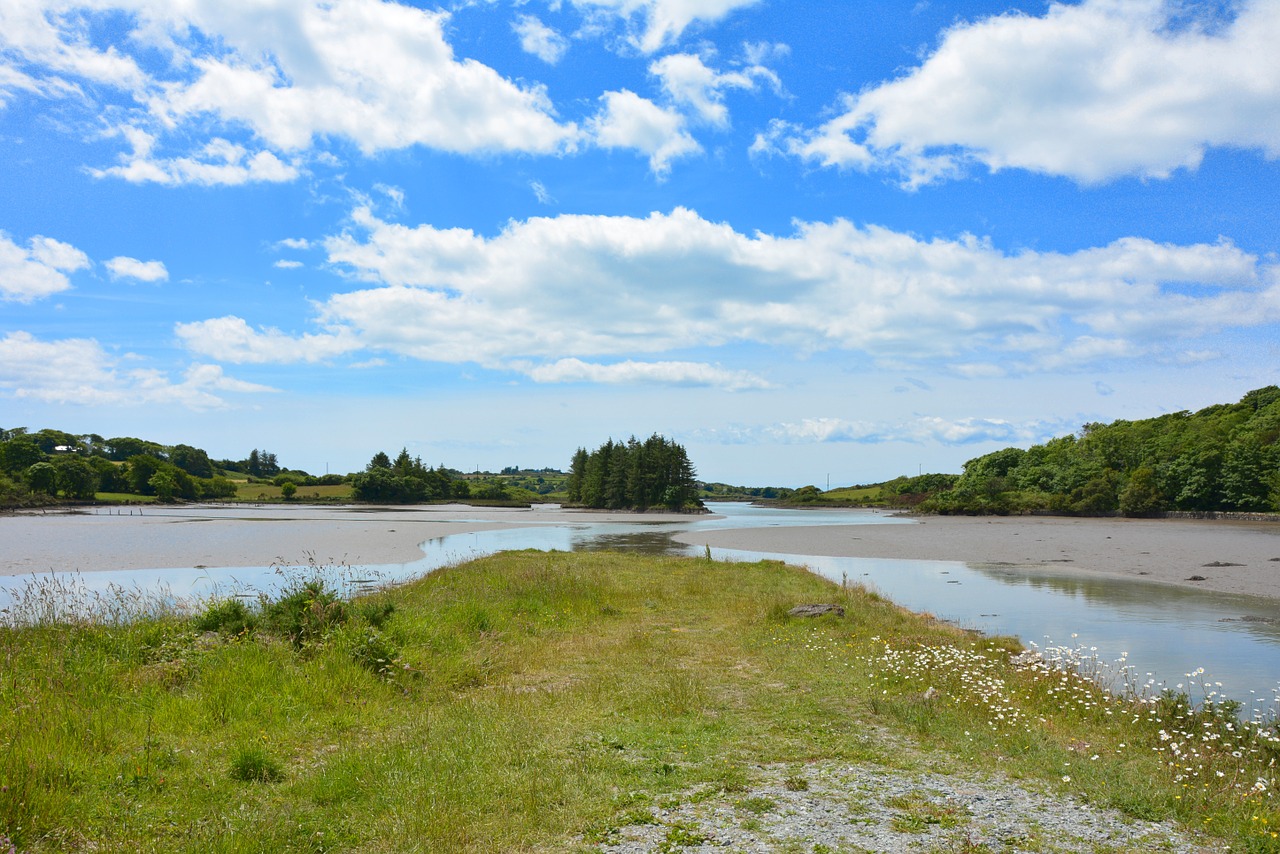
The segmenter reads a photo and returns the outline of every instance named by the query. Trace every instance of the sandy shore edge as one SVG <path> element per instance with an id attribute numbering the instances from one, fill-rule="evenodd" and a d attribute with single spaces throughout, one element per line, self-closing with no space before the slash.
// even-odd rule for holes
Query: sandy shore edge
<path id="1" fill-rule="evenodd" d="M 868 524 L 853 526 L 746 529 L 677 535 L 675 539 L 688 544 L 774 553 L 891 559 L 946 560 L 975 564 L 1013 566 L 1029 572 L 1084 573 L 1168 583 L 1217 591 L 1280 599 L 1280 523 L 1195 520 L 1039 517 L 973 517 L 941 516 L 912 518 L 911 524 Z"/>
<path id="2" fill-rule="evenodd" d="M 74 514 L 22 514 L 0 517 L 0 576 L 68 572 L 194 567 L 224 568 L 306 563 L 402 564 L 421 558 L 420 543 L 447 535 L 523 526 L 560 525 L 582 522 L 688 521 L 689 516 L 569 511 L 548 508 L 494 509 L 456 505 L 378 508 L 293 505 L 194 506 L 98 509 Z M 1029 573 L 1044 572 L 1099 574 L 1280 599 L 1280 523 L 1039 517 L 924 517 L 904 523 L 730 529 L 677 534 L 674 539 L 687 544 L 782 554 L 951 561 L 1017 567 Z"/>

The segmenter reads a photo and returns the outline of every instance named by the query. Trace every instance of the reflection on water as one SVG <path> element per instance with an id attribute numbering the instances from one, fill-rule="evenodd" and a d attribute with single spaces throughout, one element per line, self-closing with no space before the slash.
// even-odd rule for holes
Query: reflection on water
<path id="1" fill-rule="evenodd" d="M 1140 677 L 1175 687 L 1182 683 L 1196 697 L 1201 689 L 1187 685 L 1189 673 L 1202 666 L 1227 696 L 1269 707 L 1280 676 L 1280 603 L 1270 600 L 1210 592 L 1134 580 L 1101 578 L 1071 571 L 1025 570 L 999 565 L 968 565 L 957 562 L 841 558 L 711 549 L 713 559 L 730 561 L 780 559 L 805 566 L 831 580 L 862 583 L 902 606 L 990 634 L 1017 635 L 1024 643 L 1086 645 L 1104 661 L 1115 661 L 1125 653 Z M 503 550 L 584 551 L 615 550 L 653 554 L 705 554 L 704 548 L 672 542 L 673 533 L 728 528 L 879 523 L 912 524 L 868 511 L 781 510 L 736 504 L 715 504 L 712 509 L 722 518 L 695 517 L 688 520 L 587 523 L 567 512 L 564 523 L 541 527 L 516 527 L 438 537 L 422 544 L 423 558 L 406 564 L 349 567 L 345 583 L 357 588 L 372 578 L 381 582 L 408 580 L 442 567 Z M 178 597 L 278 590 L 282 580 L 274 566 L 228 570 L 178 568 L 167 570 L 87 573 L 79 580 L 87 589 L 105 591 L 110 586 L 153 590 L 164 584 Z M 23 584 L 27 578 L 0 578 L 0 608 L 6 589 Z"/>

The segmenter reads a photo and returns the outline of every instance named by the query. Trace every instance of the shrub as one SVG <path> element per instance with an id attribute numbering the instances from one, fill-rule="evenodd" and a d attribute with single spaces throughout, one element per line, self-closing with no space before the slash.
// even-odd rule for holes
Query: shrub
<path id="1" fill-rule="evenodd" d="M 237 635 L 255 630 L 258 622 L 257 615 L 252 611 L 239 599 L 230 598 L 211 602 L 206 609 L 195 621 L 196 631 L 214 631 L 227 635 Z"/>
<path id="2" fill-rule="evenodd" d="M 272 630 L 288 638 L 296 649 L 320 642 L 331 629 L 347 621 L 349 617 L 348 608 L 335 591 L 329 588 L 319 579 L 313 579 L 296 585 L 275 602 L 263 601 L 263 623 Z"/>

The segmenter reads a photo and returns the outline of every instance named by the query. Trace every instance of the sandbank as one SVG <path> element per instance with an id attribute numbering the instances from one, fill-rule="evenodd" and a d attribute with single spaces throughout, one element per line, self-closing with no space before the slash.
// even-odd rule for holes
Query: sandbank
<path id="1" fill-rule="evenodd" d="M 430 505 L 407 507 L 284 505 L 187 505 L 87 509 L 80 512 L 21 513 L 0 517 L 0 576 L 50 573 L 187 568 L 230 568 L 304 564 L 313 559 L 322 564 L 376 565 L 409 563 L 422 557 L 421 543 L 447 535 L 513 527 L 582 522 L 637 521 L 638 514 L 570 511 L 535 506 L 531 509 L 479 508 L 462 505 Z M 644 514 L 643 520 L 688 519 L 687 515 Z"/>
<path id="2" fill-rule="evenodd" d="M 822 527 L 776 527 L 679 534 L 674 538 L 688 544 L 774 553 L 848 557 L 958 561 L 973 564 L 1012 566 L 1028 571 L 1077 572 L 1154 581 L 1280 599 L 1280 523 L 1192 520 L 1037 517 L 946 517 L 920 517 L 911 524 L 874 524 Z"/>

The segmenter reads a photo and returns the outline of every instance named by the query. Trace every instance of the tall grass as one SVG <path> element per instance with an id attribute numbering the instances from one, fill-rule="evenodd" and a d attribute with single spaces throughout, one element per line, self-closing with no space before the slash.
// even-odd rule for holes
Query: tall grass
<path id="1" fill-rule="evenodd" d="M 518 552 L 489 557 L 347 602 L 310 578 L 249 609 L 215 601 L 193 616 L 141 602 L 130 620 L 115 603 L 88 619 L 41 605 L 41 619 L 0 628 L 0 833 L 23 851 L 500 851 L 584 849 L 644 815 L 645 805 L 698 793 L 740 793 L 758 765 L 833 760 L 960 771 L 999 770 L 1143 818 L 1172 817 L 1227 839 L 1238 849 L 1267 850 L 1276 821 L 1270 735 L 1264 724 L 1232 726 L 1220 707 L 1192 707 L 1173 697 L 1142 701 L 1112 697 L 1078 674 L 1009 655 L 1016 643 L 971 635 L 906 612 L 858 587 L 839 587 L 781 563 L 734 564 L 613 554 Z M 803 601 L 840 603 L 848 616 L 799 621 L 786 612 Z M 1194 734 L 1196 756 L 1171 766 L 1170 739 L 1186 757 Z"/>

